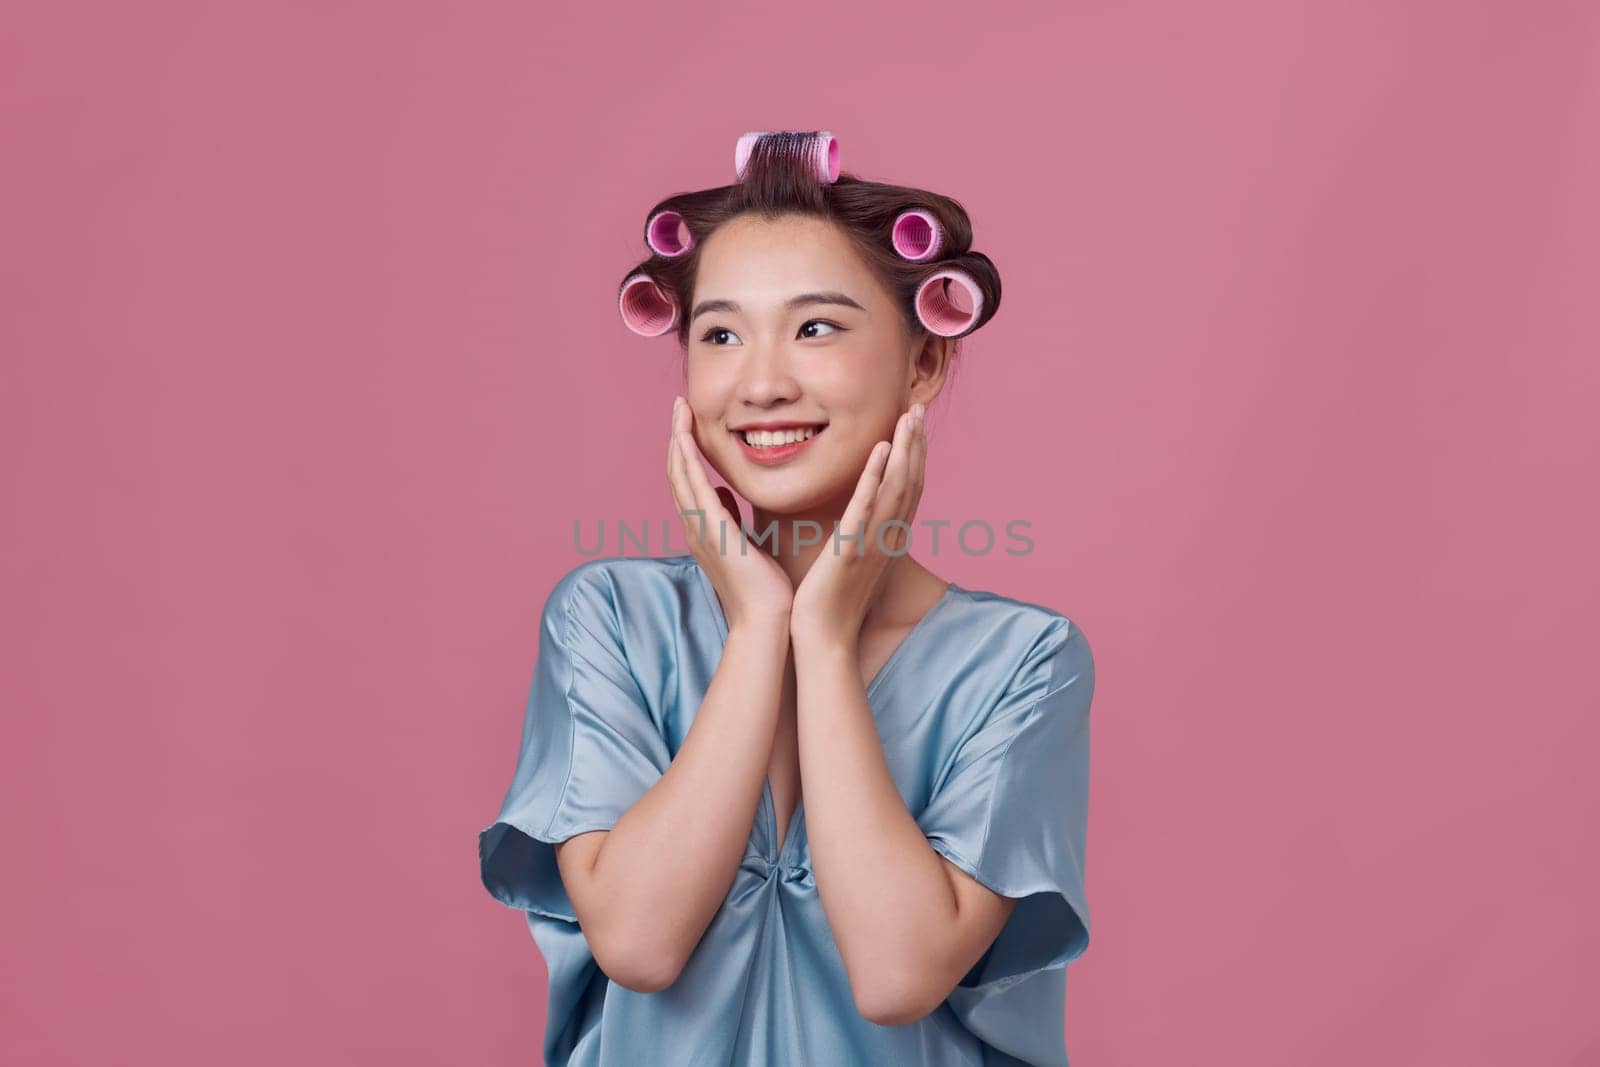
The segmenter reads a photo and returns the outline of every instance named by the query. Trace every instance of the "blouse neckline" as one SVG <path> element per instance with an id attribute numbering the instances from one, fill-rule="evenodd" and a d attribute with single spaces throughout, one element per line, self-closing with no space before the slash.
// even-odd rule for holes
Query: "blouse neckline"
<path id="1" fill-rule="evenodd" d="M 955 581 L 948 581 L 939 599 L 918 620 L 897 644 L 866 686 L 865 693 L 869 700 L 881 682 L 891 674 L 891 670 L 907 653 L 907 648 L 918 640 L 934 618 L 964 590 Z M 725 643 L 729 635 L 727 622 L 714 588 L 705 572 L 693 555 L 681 557 L 695 572 L 698 585 L 717 625 L 720 636 Z"/>
<path id="2" fill-rule="evenodd" d="M 892 668 L 908 654 L 908 647 L 921 640 L 934 618 L 964 590 L 956 583 L 950 580 L 939 598 L 905 634 L 865 687 L 865 691 L 870 711 L 874 694 L 881 683 L 892 674 Z M 728 636 L 728 626 L 714 587 L 703 569 L 691 554 L 681 557 L 695 572 L 697 585 L 709 608 L 725 645 Z M 803 836 L 805 806 L 803 799 L 796 805 L 775 856 L 769 857 L 768 861 L 781 865 L 795 857 L 800 847 L 798 839 Z M 777 840 L 778 831 L 775 802 L 769 777 L 763 774 L 760 808 L 773 841 Z"/>

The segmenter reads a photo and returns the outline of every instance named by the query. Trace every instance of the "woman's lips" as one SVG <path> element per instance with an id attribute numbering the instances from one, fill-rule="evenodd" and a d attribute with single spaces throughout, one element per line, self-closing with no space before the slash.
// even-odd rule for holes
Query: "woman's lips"
<path id="1" fill-rule="evenodd" d="M 768 466 L 785 462 L 799 454 L 823 434 L 826 427 L 819 428 L 807 439 L 784 445 L 764 448 L 757 448 L 749 444 L 742 433 L 735 432 L 734 435 L 745 455 L 757 464 Z"/>

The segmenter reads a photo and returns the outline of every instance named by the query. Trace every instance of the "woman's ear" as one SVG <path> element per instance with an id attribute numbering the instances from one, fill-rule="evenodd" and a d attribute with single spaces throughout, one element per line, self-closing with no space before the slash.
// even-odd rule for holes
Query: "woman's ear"
<path id="1" fill-rule="evenodd" d="M 913 362 L 910 402 L 928 404 L 939 394 L 947 377 L 953 348 L 953 339 L 927 333 L 916 351 Z"/>

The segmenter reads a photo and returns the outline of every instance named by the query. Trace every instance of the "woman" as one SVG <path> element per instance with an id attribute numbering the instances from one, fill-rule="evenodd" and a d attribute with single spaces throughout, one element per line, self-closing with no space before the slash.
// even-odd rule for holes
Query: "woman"
<path id="1" fill-rule="evenodd" d="M 551 974 L 544 1057 L 551 1064 L 1064 1064 L 1065 966 L 1087 948 L 1089 917 L 1082 890 L 1093 656 L 1079 626 L 1051 609 L 942 580 L 907 553 L 925 466 L 923 411 L 944 385 L 959 337 L 985 323 L 999 305 L 999 278 L 988 258 L 971 250 L 968 216 L 952 199 L 838 174 L 837 142 L 827 133 L 771 133 L 740 138 L 734 185 L 667 199 L 648 218 L 646 238 L 654 254 L 628 275 L 619 297 L 624 321 L 641 334 L 675 333 L 685 353 L 686 397 L 675 400 L 666 466 L 691 554 L 666 558 L 593 558 L 563 576 L 547 600 L 518 764 L 498 820 L 479 834 L 483 883 L 498 900 L 524 911 Z M 745 524 L 733 493 L 709 485 L 707 460 L 752 507 Z"/>

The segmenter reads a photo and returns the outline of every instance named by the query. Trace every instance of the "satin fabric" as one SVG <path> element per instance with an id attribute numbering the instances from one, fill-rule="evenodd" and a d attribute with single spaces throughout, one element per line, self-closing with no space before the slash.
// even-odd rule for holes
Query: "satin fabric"
<path id="1" fill-rule="evenodd" d="M 859 1014 L 810 867 L 803 795 L 779 849 L 771 782 L 764 785 L 745 854 L 725 900 L 673 985 L 647 995 L 611 982 L 597 967 L 558 874 L 553 845 L 579 833 L 608 828 L 663 774 L 687 733 L 720 659 L 728 629 L 713 587 L 691 555 L 664 558 L 604 557 L 581 563 L 558 582 L 546 601 L 516 770 L 496 821 L 478 833 L 482 882 L 496 900 L 523 911 L 551 978 L 543 1056 L 552 1065 L 690 1065 L 1068 1065 L 1064 1036 L 1065 967 L 1088 947 L 1089 921 L 1083 882 L 1093 661 L 1084 633 L 1069 618 L 1042 606 L 953 584 L 893 652 L 866 690 L 893 780 L 932 848 L 994 891 L 1021 900 L 993 945 L 934 1012 L 904 1026 L 878 1026 Z"/>

